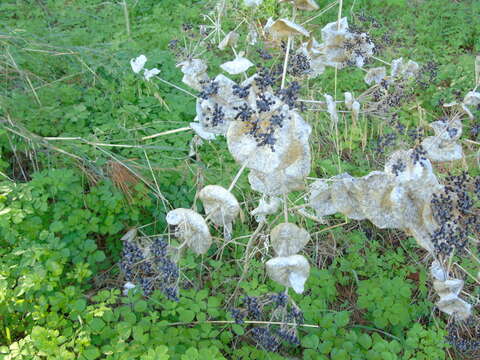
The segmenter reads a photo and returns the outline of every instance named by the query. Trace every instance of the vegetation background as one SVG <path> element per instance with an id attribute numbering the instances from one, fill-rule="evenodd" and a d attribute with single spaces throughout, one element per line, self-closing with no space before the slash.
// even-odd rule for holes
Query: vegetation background
<path id="1" fill-rule="evenodd" d="M 425 264 L 414 240 L 396 231 L 379 231 L 367 222 L 346 221 L 340 216 L 331 221 L 332 229 L 292 216 L 292 220 L 306 225 L 315 237 L 308 252 L 314 267 L 303 296 L 292 296 L 303 311 L 306 327 L 299 327 L 300 346 L 285 345 L 274 354 L 257 345 L 251 331 L 262 324 L 233 322 L 227 301 L 240 277 L 245 238 L 219 252 L 218 245 L 202 258 L 188 254 L 181 262 L 183 276 L 179 302 L 169 301 L 158 291 L 146 298 L 140 293 L 120 294 L 124 281 L 118 267 L 124 232 L 140 225 L 146 235 L 165 233 L 165 216 L 170 207 L 191 207 L 198 189 L 207 183 L 228 186 L 239 167 L 227 152 L 224 139 L 202 144 L 194 157 L 189 156 L 191 132 L 184 132 L 142 141 L 143 136 L 186 126 L 195 116 L 195 100 L 163 83 L 142 81 L 131 71 L 129 60 L 146 53 L 150 65 L 160 69 L 162 78 L 180 86 L 181 72 L 175 67 L 176 59 L 168 49 L 170 40 L 182 40 L 182 24 L 200 25 L 208 21 L 201 16 L 213 10 L 214 1 L 176 0 L 125 0 L 117 2 L 90 0 L 2 0 L 0 6 L 0 359 L 313 359 L 479 359 L 449 346 L 445 320 L 435 312 Z M 380 57 L 388 61 L 401 56 L 424 64 L 434 61 L 438 66 L 437 75 L 416 91 L 415 102 L 405 105 L 400 118 L 408 128 L 424 125 L 442 114 L 440 103 L 454 100 L 473 88 L 475 55 L 480 51 L 480 2 L 476 0 L 344 0 L 344 12 L 350 23 L 368 30 L 381 49 Z M 378 139 L 390 131 L 384 124 L 364 121 L 333 135 L 324 130 L 327 117 L 317 113 L 308 117 L 316 132 L 312 146 L 317 149 L 311 176 L 326 177 L 345 171 L 357 176 L 382 167 L 385 155 L 402 145 L 401 141 L 377 152 Z M 282 288 L 265 278 L 263 265 L 267 249 L 261 249 L 250 265 L 248 277 L 241 283 L 242 295 L 259 296 Z M 474 155 L 478 148 L 478 123 L 466 122 L 464 131 L 466 162 L 447 165 L 444 174 L 467 170 L 474 176 L 480 173 Z M 337 91 L 359 91 L 364 87 L 361 69 L 340 72 Z M 303 89 L 305 96 L 333 91 L 333 71 L 326 74 Z M 245 175 L 239 180 L 235 194 L 250 211 L 259 196 L 247 190 Z M 258 14 L 260 22 L 280 13 L 277 1 L 265 0 Z M 234 237 L 248 234 L 255 221 L 245 212 L 244 222 L 234 228 Z M 312 23 L 317 30 L 337 16 L 333 9 Z M 214 48 L 208 55 L 215 67 L 225 56 Z M 468 259 L 457 259 L 467 270 L 475 267 Z M 328 5 L 326 0 L 317 0 L 321 7 Z M 239 19 L 225 19 L 232 24 Z"/>

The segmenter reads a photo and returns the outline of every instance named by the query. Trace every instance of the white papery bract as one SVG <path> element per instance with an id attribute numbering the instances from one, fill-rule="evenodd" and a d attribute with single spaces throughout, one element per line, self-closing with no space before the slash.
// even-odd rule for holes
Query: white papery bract
<path id="1" fill-rule="evenodd" d="M 197 98 L 196 111 L 196 116 L 194 121 L 199 122 L 203 132 L 222 135 L 225 135 L 230 123 L 235 117 L 238 112 L 234 108 L 241 105 L 242 101 L 234 96 L 233 91 L 233 86 L 237 84 L 227 77 L 219 73 L 213 81 L 214 83 L 218 85 L 218 91 L 206 99 L 202 98 Z"/>
<path id="2" fill-rule="evenodd" d="M 418 63 L 411 60 L 405 63 L 403 58 L 399 58 L 392 61 L 391 66 L 391 76 L 394 78 L 398 77 L 406 79 L 411 78 L 416 76 L 420 68 Z"/>
<path id="3" fill-rule="evenodd" d="M 336 103 L 332 96 L 327 94 L 325 94 L 324 97 L 326 101 L 327 108 L 327 112 L 329 113 L 331 121 L 331 124 L 337 124 L 339 119 L 336 107 Z"/>
<path id="4" fill-rule="evenodd" d="M 365 60 L 373 55 L 374 44 L 369 39 L 366 33 L 360 34 L 349 32 L 347 18 L 345 17 L 337 21 L 327 24 L 321 31 L 323 41 L 319 46 L 324 54 L 323 58 L 326 65 L 340 69 L 350 65 L 354 65 L 358 67 L 363 67 Z"/>
<path id="5" fill-rule="evenodd" d="M 236 198 L 229 191 L 222 187 L 217 185 L 208 185 L 201 190 L 198 195 L 204 206 L 208 218 L 215 224 L 219 226 L 223 226 L 226 230 L 225 234 L 228 238 L 231 233 L 233 222 L 240 212 L 240 206 Z"/>
<path id="6" fill-rule="evenodd" d="M 463 157 L 463 153 L 462 146 L 456 141 L 461 137 L 463 129 L 462 122 L 458 119 L 453 119 L 451 120 L 430 122 L 430 127 L 434 130 L 435 136 L 426 137 L 422 142 L 422 145 L 426 152 L 426 156 L 432 161 L 437 162 L 441 162 L 458 160 Z"/>
<path id="7" fill-rule="evenodd" d="M 251 211 L 251 215 L 255 217 L 257 222 L 265 221 L 266 216 L 272 214 L 276 213 L 280 208 L 281 202 L 280 198 L 273 196 L 262 196 L 259 202 L 259 204 L 255 209 Z"/>
<path id="8" fill-rule="evenodd" d="M 305 230 L 292 223 L 281 223 L 272 229 L 270 234 L 270 238 L 271 244 L 277 256 L 283 257 L 297 254 L 297 253 L 303 249 L 310 239 L 309 233 Z"/>
<path id="9" fill-rule="evenodd" d="M 324 50 L 318 42 L 312 37 L 306 42 L 302 43 L 297 52 L 298 53 L 306 56 L 309 61 L 310 68 L 307 75 L 311 78 L 314 78 L 320 75 L 324 72 L 326 66 L 325 59 L 325 54 Z"/>
<path id="10" fill-rule="evenodd" d="M 458 320 L 466 320 L 472 315 L 472 305 L 468 303 L 459 297 L 460 294 L 464 285 L 464 281 L 459 279 L 449 279 L 444 281 L 438 280 L 433 281 L 434 288 L 440 298 L 437 302 L 436 305 L 441 311 L 449 315 L 453 315 Z"/>
<path id="11" fill-rule="evenodd" d="M 303 293 L 305 283 L 308 278 L 310 270 L 310 266 L 307 259 L 301 255 L 291 255 L 293 256 L 281 257 L 276 257 L 271 259 L 266 262 L 266 270 L 269 277 L 276 282 L 287 287 L 291 287 L 295 292 L 299 294 Z"/>
<path id="12" fill-rule="evenodd" d="M 134 73 L 138 73 L 143 69 L 145 64 L 146 64 L 147 60 L 146 56 L 142 54 L 136 58 L 130 60 L 130 64 L 132 69 L 134 72 Z"/>
<path id="13" fill-rule="evenodd" d="M 289 133 L 286 134 L 290 139 L 282 157 L 280 159 L 281 166 L 270 172 L 255 170 L 251 171 L 248 178 L 252 189 L 265 195 L 276 196 L 288 193 L 297 190 L 301 190 L 305 188 L 305 178 L 310 173 L 311 167 L 311 161 L 310 148 L 308 140 L 311 133 L 311 128 L 297 112 L 291 112 L 291 125 L 293 125 Z M 260 155 L 253 155 L 256 157 Z"/>
<path id="14" fill-rule="evenodd" d="M 476 106 L 480 105 L 480 92 L 471 91 L 467 93 L 463 101 L 464 104 L 470 106 Z"/>
<path id="15" fill-rule="evenodd" d="M 209 78 L 206 72 L 207 70 L 207 66 L 203 60 L 197 59 L 191 59 L 177 64 L 177 67 L 180 67 L 183 74 L 182 82 L 194 89 L 200 91 L 202 88 L 202 83 L 206 82 Z"/>
<path id="16" fill-rule="evenodd" d="M 297 9 L 302 10 L 311 11 L 318 10 L 319 8 L 318 4 L 313 0 L 279 0 L 279 2 L 289 2 L 293 4 Z"/>
<path id="17" fill-rule="evenodd" d="M 218 47 L 221 50 L 223 50 L 228 47 L 234 47 L 239 38 L 239 34 L 233 31 L 230 31 L 219 44 Z"/>
<path id="18" fill-rule="evenodd" d="M 386 75 L 386 68 L 384 67 L 376 67 L 368 70 L 364 78 L 365 82 L 369 85 L 372 85 L 373 83 L 377 84 L 381 83 L 381 81 L 385 79 Z"/>
<path id="19" fill-rule="evenodd" d="M 289 20 L 284 18 L 273 21 L 273 19 L 269 18 L 264 28 L 265 32 L 270 34 L 274 40 L 278 40 L 287 38 L 290 36 L 302 36 L 309 37 L 310 33 L 303 27 Z"/>
<path id="20" fill-rule="evenodd" d="M 189 248 L 197 254 L 205 254 L 211 246 L 212 240 L 207 223 L 201 215 L 191 209 L 180 208 L 167 212 L 166 220 L 169 225 L 176 226 L 175 235 L 187 244 Z"/>
<path id="21" fill-rule="evenodd" d="M 443 186 L 439 183 L 433 172 L 432 166 L 429 160 L 420 158 L 415 161 L 414 150 L 395 152 L 386 163 L 384 172 L 375 171 L 361 178 L 355 178 L 347 174 L 338 175 L 327 181 L 320 179 L 310 185 L 309 204 L 316 212 L 319 217 L 333 214 L 338 212 L 356 220 L 368 219 L 379 228 L 394 228 L 401 229 L 410 233 L 414 236 L 418 244 L 428 251 L 433 253 L 432 233 L 437 229 L 438 225 L 433 218 L 430 203 L 433 193 L 437 193 L 443 190 Z"/>
<path id="22" fill-rule="evenodd" d="M 145 80 L 149 81 L 151 78 L 159 74 L 160 72 L 160 70 L 156 68 L 154 68 L 150 70 L 146 69 L 144 71 L 144 76 Z"/>
<path id="23" fill-rule="evenodd" d="M 236 75 L 242 73 L 246 71 L 252 66 L 254 65 L 253 63 L 244 57 L 240 56 L 238 56 L 232 61 L 227 62 L 220 65 L 221 69 L 232 75 Z"/>
<path id="24" fill-rule="evenodd" d="M 263 2 L 263 0 L 243 0 L 245 5 L 248 7 L 252 7 L 261 5 Z"/>

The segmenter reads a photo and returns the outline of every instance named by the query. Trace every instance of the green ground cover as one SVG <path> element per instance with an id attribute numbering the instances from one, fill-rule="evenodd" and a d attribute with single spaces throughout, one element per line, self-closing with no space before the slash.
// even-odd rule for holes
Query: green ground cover
<path id="1" fill-rule="evenodd" d="M 227 150 L 224 138 L 201 144 L 192 157 L 190 130 L 145 140 L 150 135 L 187 126 L 195 116 L 195 99 L 161 81 L 143 81 L 130 70 L 130 59 L 147 53 L 150 67 L 157 66 L 163 79 L 184 88 L 171 40 L 195 44 L 197 33 L 184 30 L 187 23 L 195 28 L 210 21 L 201 14 L 215 14 L 215 2 L 195 0 L 128 0 L 121 2 L 48 0 L 24 1 L 3 0 L 0 9 L 0 359 L 335 359 L 475 359 L 476 355 L 451 346 L 446 340 L 448 319 L 436 312 L 425 260 L 414 239 L 394 230 L 379 230 L 367 221 L 353 221 L 336 214 L 326 226 L 291 213 L 290 220 L 310 229 L 313 240 L 305 250 L 313 266 L 303 295 L 290 294 L 303 313 L 305 326 L 298 327 L 298 346 L 284 342 L 275 353 L 258 344 L 262 323 L 235 323 L 231 310 L 241 306 L 245 296 L 264 298 L 283 289 L 265 276 L 264 263 L 269 250 L 260 246 L 234 299 L 230 298 L 241 276 L 247 236 L 257 225 L 250 213 L 259 197 L 250 188 L 244 174 L 233 191 L 243 206 L 243 220 L 233 227 L 234 243 L 224 246 L 217 240 L 206 255 L 196 256 L 189 251 L 180 260 L 181 275 L 179 301 L 168 300 L 159 290 L 146 297 L 140 291 L 121 295 L 125 281 L 118 265 L 122 250 L 121 238 L 129 229 L 140 227 L 146 237 L 168 232 L 165 216 L 170 209 L 193 206 L 197 190 L 210 183 L 228 187 L 239 167 Z M 401 56 L 429 65 L 422 82 L 412 89 L 412 100 L 403 105 L 398 117 L 407 128 L 419 127 L 444 114 L 441 104 L 457 100 L 475 86 L 475 57 L 480 51 L 480 1 L 412 0 L 345 0 L 342 5 L 350 23 L 370 33 L 380 50 L 377 56 L 388 61 Z M 412 141 L 406 136 L 378 151 L 378 141 L 393 131 L 381 121 L 364 119 L 331 135 L 326 114 L 314 113 L 305 115 L 314 128 L 312 177 L 329 177 L 345 171 L 357 176 L 382 168 L 386 155 Z M 302 95 L 362 90 L 364 72 L 354 67 L 339 73 L 335 89 L 333 69 L 303 87 Z M 465 161 L 446 165 L 440 175 L 467 173 L 478 177 L 478 115 L 476 119 L 464 121 Z M 283 14 L 283 8 L 273 0 L 265 0 L 257 15 L 260 22 Z M 214 73 L 226 57 L 214 48 L 206 52 Z M 336 7 L 311 23 L 314 30 L 337 18 Z M 455 260 L 474 274 L 477 265 L 468 257 Z M 266 306 L 261 321 L 270 321 L 273 310 Z M 231 31 L 239 19 L 227 18 L 224 26 Z M 464 279 L 473 289 L 474 279 Z M 472 296 L 478 300 L 478 285 Z M 317 1 L 323 9 L 327 1 Z"/>

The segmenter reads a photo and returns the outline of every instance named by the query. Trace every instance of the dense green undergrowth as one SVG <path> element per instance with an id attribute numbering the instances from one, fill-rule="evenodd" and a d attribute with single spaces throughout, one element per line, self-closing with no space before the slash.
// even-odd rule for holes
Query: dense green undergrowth
<path id="1" fill-rule="evenodd" d="M 3 1 L 0 5 L 0 156 L 0 359 L 278 359 L 290 358 L 348 360 L 374 359 L 446 360 L 445 323 L 434 316 L 426 269 L 414 240 L 402 234 L 376 230 L 367 222 L 351 222 L 322 232 L 325 226 L 292 216 L 290 220 L 301 222 L 315 234 L 308 251 L 315 266 L 307 283 L 305 295 L 291 295 L 304 314 L 305 327 L 299 327 L 300 346 L 285 345 L 276 353 L 265 351 L 252 340 L 252 329 L 261 325 L 253 323 L 235 324 L 228 301 L 240 276 L 245 239 L 223 248 L 218 240 L 205 257 L 185 256 L 181 261 L 182 277 L 179 302 L 169 301 L 158 290 L 147 298 L 137 291 L 122 295 L 124 281 L 118 267 L 124 232 L 141 226 L 146 235 L 164 233 L 167 202 L 173 207 L 191 207 L 197 188 L 209 183 L 227 186 L 239 167 L 225 149 L 224 139 L 200 145 L 195 156 L 189 156 L 191 134 L 185 132 L 143 141 L 143 136 L 187 126 L 195 115 L 195 100 L 163 83 L 141 81 L 130 71 L 129 60 L 144 52 L 161 71 L 164 79 L 181 86 L 181 74 L 168 47 L 170 41 L 178 38 L 182 24 L 209 23 L 200 16 L 215 7 L 212 2 L 190 0 L 134 1 L 119 2 L 49 0 L 45 1 Z M 420 63 L 437 62 L 439 74 L 416 92 L 416 102 L 403 109 L 400 116 L 406 126 L 415 127 L 428 116 L 442 116 L 439 103 L 452 101 L 472 87 L 474 54 L 480 49 L 480 1 L 363 0 L 343 2 L 349 21 L 367 29 L 383 48 L 380 56 L 387 60 L 403 55 Z M 333 140 L 325 137 L 315 139 L 312 145 L 321 148 L 312 168 L 312 176 L 332 176 L 344 170 L 358 176 L 381 166 L 385 154 L 376 152 L 376 138 L 389 130 L 380 124 L 364 123 L 346 130 L 341 146 L 342 156 L 333 150 Z M 247 278 L 240 284 L 242 295 L 259 296 L 283 290 L 264 276 L 264 249 L 252 261 Z M 338 73 L 338 92 L 360 89 L 364 72 L 358 69 Z M 333 71 L 328 71 L 311 85 L 310 91 L 333 92 Z M 275 1 L 266 0 L 259 14 L 261 21 L 281 13 Z M 233 237 L 245 235 L 255 220 L 245 213 L 244 222 L 235 226 Z M 254 193 L 235 190 L 247 209 L 253 209 Z M 313 21 L 318 28 L 337 17 L 334 10 Z M 478 142 L 473 122 L 465 122 L 465 137 Z M 472 156 L 466 160 L 472 175 L 479 174 Z M 314 127 L 322 128 L 322 117 L 310 117 Z M 474 265 L 465 260 L 461 265 L 472 270 Z M 213 59 L 219 57 L 213 49 L 209 56 Z M 460 165 L 447 170 L 460 172 Z M 345 220 L 337 215 L 335 225 Z M 247 179 L 239 179 L 239 189 Z"/>

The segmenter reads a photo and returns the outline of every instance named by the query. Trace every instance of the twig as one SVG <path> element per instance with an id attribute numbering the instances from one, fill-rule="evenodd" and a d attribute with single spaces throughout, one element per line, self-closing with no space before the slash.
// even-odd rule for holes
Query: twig
<path id="1" fill-rule="evenodd" d="M 155 134 L 143 137 L 141 140 L 145 140 L 154 138 L 162 136 L 176 133 L 186 131 L 192 130 L 191 127 L 184 127 L 182 128 L 181 128 L 170 130 Z"/>
<path id="2" fill-rule="evenodd" d="M 245 169 L 246 168 L 247 162 L 245 162 L 239 170 L 233 180 L 228 189 L 229 193 L 232 190 L 240 177 Z"/>
<path id="3" fill-rule="evenodd" d="M 131 35 L 130 23 L 128 9 L 127 7 L 126 0 L 123 0 L 122 4 L 124 16 L 125 17 L 125 21 L 126 31 L 129 38 Z"/>

